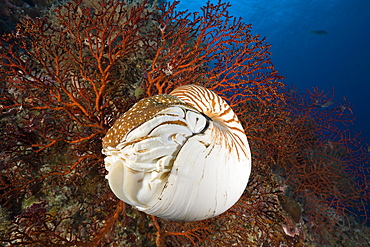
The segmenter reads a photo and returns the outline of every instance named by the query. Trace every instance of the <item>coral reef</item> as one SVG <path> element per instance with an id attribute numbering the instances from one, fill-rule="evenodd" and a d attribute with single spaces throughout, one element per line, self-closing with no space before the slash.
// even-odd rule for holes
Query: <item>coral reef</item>
<path id="1" fill-rule="evenodd" d="M 44 17 L 35 19 L 25 18 L 13 33 L 1 37 L 0 60 L 0 101 L 2 113 L 0 119 L 1 138 L 0 165 L 1 219 L 0 238 L 4 246 L 238 246 L 350 246 L 369 246 L 369 228 L 360 224 L 368 220 L 369 188 L 369 153 L 360 144 L 360 137 L 347 130 L 353 118 L 349 103 L 334 103 L 333 96 L 315 89 L 304 94 L 292 89 L 286 89 L 270 60 L 269 44 L 259 37 L 250 34 L 251 26 L 229 15 L 228 4 L 220 2 L 203 7 L 201 13 L 176 12 L 177 2 L 157 5 L 156 1 L 122 1 L 116 0 L 94 1 L 75 0 L 56 7 Z M 119 116 L 141 98 L 172 91 L 175 87 L 191 83 L 204 86 L 218 93 L 232 106 L 243 124 L 251 146 L 253 167 L 249 184 L 239 202 L 224 214 L 204 221 L 183 223 L 159 219 L 137 211 L 117 199 L 110 190 L 105 179 L 101 139 Z"/>
<path id="2" fill-rule="evenodd" d="M 46 7 L 50 6 L 52 3 L 52 1 L 44 0 L 0 0 L 0 35 L 14 31 L 17 24 L 21 18 L 34 18 L 38 17 L 42 15 Z"/>

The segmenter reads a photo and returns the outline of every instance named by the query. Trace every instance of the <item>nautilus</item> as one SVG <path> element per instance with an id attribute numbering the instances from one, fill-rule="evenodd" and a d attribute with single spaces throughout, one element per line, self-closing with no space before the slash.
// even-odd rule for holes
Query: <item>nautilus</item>
<path id="1" fill-rule="evenodd" d="M 251 169 L 251 157 L 249 145 L 243 128 L 236 115 L 231 108 L 222 98 L 212 91 L 198 85 L 185 85 L 177 88 L 169 94 L 163 94 L 143 99 L 138 102 L 118 119 L 108 131 L 103 140 L 103 153 L 107 156 L 104 160 L 106 169 L 108 182 L 111 189 L 118 198 L 144 212 L 161 218 L 178 221 L 193 221 L 202 220 L 216 216 L 226 211 L 238 201 L 247 185 Z"/>

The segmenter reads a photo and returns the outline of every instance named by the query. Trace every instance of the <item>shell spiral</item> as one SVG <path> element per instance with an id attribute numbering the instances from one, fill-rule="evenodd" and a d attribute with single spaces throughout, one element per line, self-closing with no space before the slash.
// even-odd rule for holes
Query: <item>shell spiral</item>
<path id="1" fill-rule="evenodd" d="M 243 129 L 236 115 L 228 104 L 215 93 L 203 87 L 194 85 L 187 85 L 177 88 L 168 95 L 159 95 L 141 100 L 116 121 L 103 140 L 103 152 L 106 156 L 105 165 L 108 172 L 107 178 L 111 189 L 118 198 L 144 212 L 166 219 L 182 221 L 191 221 L 207 219 L 223 213 L 236 203 L 242 194 L 247 184 L 251 168 L 251 156 L 248 142 Z"/>

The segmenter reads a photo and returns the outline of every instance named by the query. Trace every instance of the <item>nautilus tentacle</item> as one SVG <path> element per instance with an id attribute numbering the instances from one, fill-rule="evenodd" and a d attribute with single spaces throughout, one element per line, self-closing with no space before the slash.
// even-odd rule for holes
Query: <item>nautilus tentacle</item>
<path id="1" fill-rule="evenodd" d="M 251 166 L 251 157 L 248 142 L 238 118 L 230 107 L 223 99 L 213 92 L 200 86 L 192 85 L 186 85 L 176 89 L 168 95 L 159 95 L 141 100 L 116 121 L 103 140 L 103 152 L 106 156 L 105 163 L 108 173 L 107 177 L 110 187 L 117 197 L 142 211 L 165 219 L 187 221 L 202 220 L 221 214 L 231 207 L 241 196 L 248 182 Z"/>

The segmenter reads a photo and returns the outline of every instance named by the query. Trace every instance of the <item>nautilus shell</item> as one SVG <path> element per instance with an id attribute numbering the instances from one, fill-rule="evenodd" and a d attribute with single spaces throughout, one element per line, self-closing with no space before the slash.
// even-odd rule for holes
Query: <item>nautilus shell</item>
<path id="1" fill-rule="evenodd" d="M 141 100 L 119 118 L 103 139 L 103 152 L 106 156 L 105 165 L 108 172 L 107 178 L 111 189 L 118 198 L 144 212 L 161 218 L 180 221 L 193 221 L 207 219 L 223 213 L 236 203 L 242 194 L 248 182 L 251 166 L 251 157 L 248 142 L 243 129 L 236 115 L 227 103 L 215 93 L 203 87 L 194 85 L 186 85 L 175 89 L 170 95 L 159 95 Z"/>

